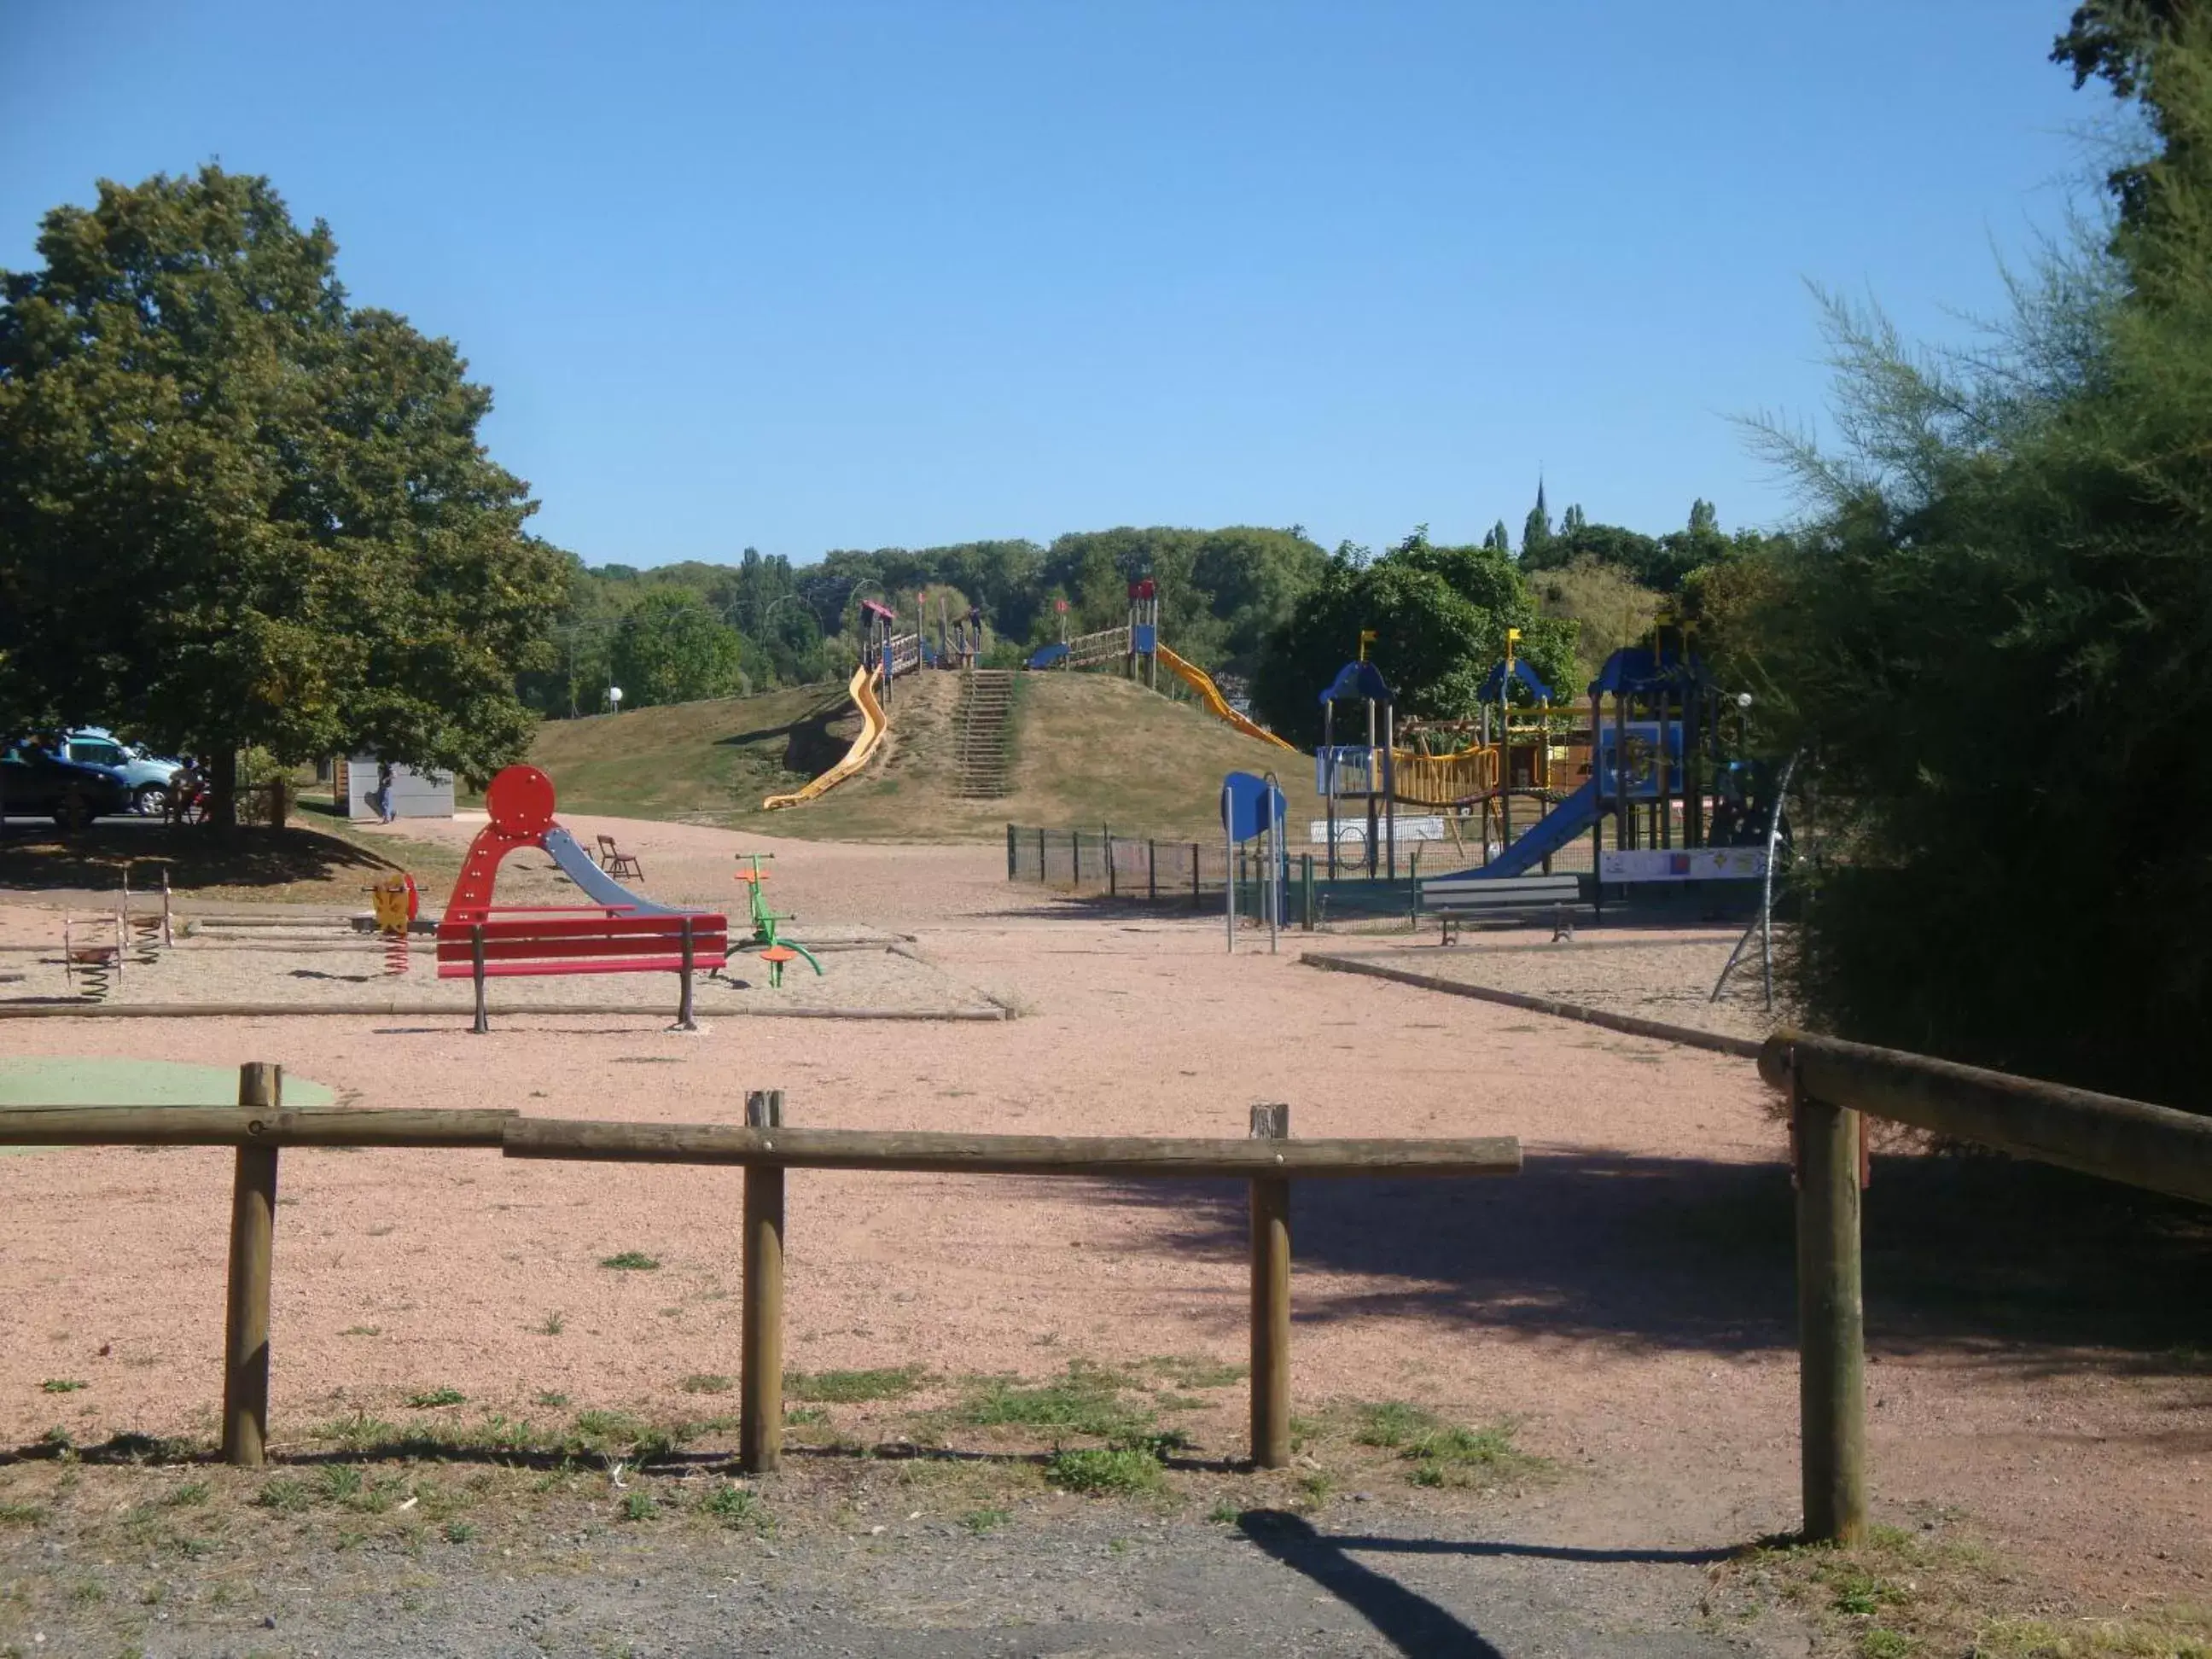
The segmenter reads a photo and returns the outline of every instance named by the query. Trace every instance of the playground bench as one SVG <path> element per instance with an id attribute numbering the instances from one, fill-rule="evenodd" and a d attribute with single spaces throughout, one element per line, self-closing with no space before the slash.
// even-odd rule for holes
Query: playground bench
<path id="1" fill-rule="evenodd" d="M 511 912 L 478 922 L 441 928 L 436 940 L 439 978 L 472 978 L 476 986 L 475 1032 L 489 1030 L 485 983 L 489 977 L 618 972 L 676 972 L 681 976 L 678 1028 L 694 1030 L 693 975 L 702 962 L 713 972 L 721 969 L 729 948 L 726 919 L 716 914 L 624 914 L 611 908 L 600 916 L 579 915 L 572 909 L 533 915 Z"/>
<path id="2" fill-rule="evenodd" d="M 596 837 L 599 851 L 599 862 L 602 869 L 618 878 L 626 876 L 643 880 L 641 868 L 635 855 L 622 852 L 611 835 L 601 834 Z"/>
<path id="3" fill-rule="evenodd" d="M 1572 914 L 1585 908 L 1580 878 L 1572 874 L 1486 878 L 1469 872 L 1421 879 L 1416 884 L 1417 908 L 1440 918 L 1442 945 L 1455 944 L 1462 921 L 1468 917 L 1508 920 L 1548 915 L 1553 926 L 1553 940 L 1573 939 Z"/>

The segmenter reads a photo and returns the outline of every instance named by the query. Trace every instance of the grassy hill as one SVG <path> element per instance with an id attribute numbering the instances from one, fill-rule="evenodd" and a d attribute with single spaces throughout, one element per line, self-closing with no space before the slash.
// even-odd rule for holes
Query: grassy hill
<path id="1" fill-rule="evenodd" d="M 896 684 L 888 742 L 866 771 L 811 804 L 764 814 L 758 805 L 766 795 L 793 789 L 835 763 L 860 725 L 841 685 L 801 688 L 748 699 L 700 702 L 544 724 L 531 757 L 554 778 L 563 810 L 729 823 L 785 836 L 841 840 L 954 841 L 997 838 L 1008 821 L 1052 827 L 1108 824 L 1127 832 L 1208 838 L 1219 835 L 1218 789 L 1226 770 L 1274 771 L 1291 796 L 1294 815 L 1311 799 L 1311 762 L 1240 735 L 1197 708 L 1105 675 L 1054 673 L 1018 676 L 1013 793 L 994 801 L 957 799 L 953 744 L 959 677 L 929 672 Z"/>

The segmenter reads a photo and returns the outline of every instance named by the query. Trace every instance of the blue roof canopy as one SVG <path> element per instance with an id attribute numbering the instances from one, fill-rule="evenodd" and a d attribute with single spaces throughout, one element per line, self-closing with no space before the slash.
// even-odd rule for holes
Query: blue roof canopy
<path id="1" fill-rule="evenodd" d="M 1332 683 L 1321 695 L 1319 701 L 1324 704 L 1340 701 L 1371 700 L 1386 704 L 1394 702 L 1394 696 L 1388 684 L 1371 663 L 1361 660 L 1346 664 Z"/>
<path id="2" fill-rule="evenodd" d="M 1647 643 L 1624 647 L 1611 654 L 1589 688 L 1588 695 L 1635 695 L 1705 684 L 1705 677 L 1703 663 L 1694 653 L 1685 653 L 1672 638 L 1663 640 L 1656 652 Z"/>
<path id="3" fill-rule="evenodd" d="M 1523 659 L 1515 659 L 1510 665 L 1512 680 L 1526 686 L 1537 701 L 1549 702 L 1553 695 L 1548 687 Z M 1499 702 L 1503 699 L 1507 680 L 1507 665 L 1501 661 L 1495 665 L 1482 682 L 1478 693 L 1479 700 L 1486 703 Z"/>

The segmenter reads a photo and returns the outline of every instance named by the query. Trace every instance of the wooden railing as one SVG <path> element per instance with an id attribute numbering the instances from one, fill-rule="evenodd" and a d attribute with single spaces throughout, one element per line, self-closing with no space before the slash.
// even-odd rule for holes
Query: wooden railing
<path id="1" fill-rule="evenodd" d="M 496 1148 L 515 1158 L 740 1165 L 744 1170 L 740 1461 L 748 1471 L 774 1470 L 781 1461 L 785 1175 L 791 1169 L 1064 1176 L 1121 1180 L 1237 1177 L 1249 1182 L 1251 1238 L 1251 1450 L 1259 1466 L 1280 1467 L 1289 1460 L 1290 1183 L 1315 1178 L 1507 1176 L 1522 1168 L 1516 1139 L 1291 1140 L 1286 1105 L 1254 1106 L 1249 1139 L 1133 1139 L 798 1129 L 784 1124 L 780 1091 L 748 1095 L 745 1126 L 526 1119 L 505 1110 L 284 1109 L 276 1066 L 241 1067 L 239 1105 L 227 1108 L 52 1107 L 0 1109 L 0 1145 L 234 1146 L 222 1455 L 232 1463 L 262 1462 L 267 1434 L 269 1306 L 278 1151 L 284 1146 Z M 1865 1532 L 1867 1502 L 1860 1195 L 1867 1164 L 1861 1116 L 1869 1115 L 2166 1194 L 2212 1205 L 2212 1120 L 2139 1102 L 1893 1051 L 1784 1031 L 1766 1041 L 1757 1061 L 1761 1076 L 1789 1094 L 1797 1205 L 1802 1480 L 1808 1538 L 1855 1542 Z"/>
<path id="2" fill-rule="evenodd" d="M 2148 1190 L 2212 1204 L 2212 1120 L 2143 1103 L 1890 1050 L 1785 1031 L 1767 1040 L 1757 1061 L 1762 1078 L 1790 1095 L 1792 1152 L 1797 1188 L 1796 1227 L 1801 1371 L 1801 1467 L 1806 1536 L 1819 1541 L 1856 1542 L 1866 1528 L 1864 1333 L 1861 1258 L 1861 1193 L 1868 1164 L 1862 1115 L 1872 1115 Z"/>
<path id="3" fill-rule="evenodd" d="M 1253 1107 L 1250 1139 L 1139 1139 L 796 1129 L 783 1125 L 781 1091 L 756 1091 L 746 1097 L 746 1126 L 524 1119 L 511 1112 L 283 1108 L 280 1067 L 258 1062 L 243 1066 L 235 1108 L 33 1107 L 0 1109 L 0 1145 L 235 1146 L 227 1308 L 222 1456 L 228 1462 L 256 1466 L 266 1458 L 270 1289 L 278 1152 L 286 1146 L 499 1148 L 510 1158 L 735 1165 L 744 1168 L 740 1399 L 740 1464 L 750 1472 L 777 1468 L 781 1453 L 781 1335 L 786 1170 L 809 1169 L 1150 1180 L 1234 1176 L 1249 1182 L 1251 1217 L 1251 1445 L 1255 1463 L 1278 1468 L 1290 1460 L 1290 1184 L 1296 1180 L 1352 1177 L 1462 1177 L 1518 1174 L 1522 1152 L 1513 1137 L 1445 1140 L 1290 1140 L 1287 1105 Z"/>

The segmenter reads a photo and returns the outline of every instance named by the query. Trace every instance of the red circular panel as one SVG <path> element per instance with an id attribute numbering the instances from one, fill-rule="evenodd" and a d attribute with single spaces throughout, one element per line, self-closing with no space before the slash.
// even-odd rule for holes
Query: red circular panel
<path id="1" fill-rule="evenodd" d="M 493 823 L 506 833 L 534 836 L 553 824 L 556 793 L 551 781 L 542 770 L 526 764 L 507 767 L 494 777 L 486 791 L 486 807 Z"/>

